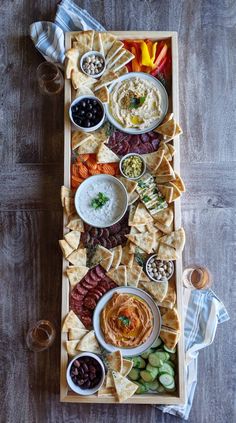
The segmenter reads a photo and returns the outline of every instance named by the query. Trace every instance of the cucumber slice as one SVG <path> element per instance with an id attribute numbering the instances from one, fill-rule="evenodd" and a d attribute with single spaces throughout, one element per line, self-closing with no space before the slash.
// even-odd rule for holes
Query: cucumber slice
<path id="1" fill-rule="evenodd" d="M 160 394 L 165 392 L 165 388 L 160 384 L 159 385 L 157 388 L 157 392 L 160 393 Z"/>
<path id="2" fill-rule="evenodd" d="M 133 366 L 139 368 L 139 369 L 144 368 L 146 367 L 146 363 L 144 359 L 140 356 L 136 356 L 132 358 L 133 362 Z"/>
<path id="3" fill-rule="evenodd" d="M 151 348 L 147 350 L 142 354 L 141 353 L 141 357 L 144 359 L 148 359 L 149 354 L 153 353 L 154 352 L 153 348 Z"/>
<path id="4" fill-rule="evenodd" d="M 129 379 L 132 379 L 130 380 L 135 381 L 139 379 L 140 375 L 140 370 L 136 368 L 132 368 L 128 375 Z"/>
<path id="5" fill-rule="evenodd" d="M 135 383 L 136 384 L 138 385 L 138 389 L 136 390 L 135 394 L 143 394 L 147 392 L 147 390 L 146 386 L 142 383 L 141 384 L 139 380 L 138 383 L 136 380 Z"/>
<path id="6" fill-rule="evenodd" d="M 161 386 L 157 379 L 152 382 L 148 384 L 150 390 L 153 391 L 157 391 L 157 389 Z"/>
<path id="7" fill-rule="evenodd" d="M 140 373 L 141 378 L 145 381 L 143 382 L 153 382 L 155 378 L 155 376 L 150 372 L 146 370 L 142 370 Z"/>
<path id="8" fill-rule="evenodd" d="M 166 362 L 159 368 L 159 373 L 160 375 L 166 373 L 171 374 L 169 375 L 174 376 L 175 373 L 173 368 Z"/>
<path id="9" fill-rule="evenodd" d="M 173 384 L 167 386 L 164 388 L 168 391 L 175 391 L 176 389 L 174 381 Z"/>
<path id="10" fill-rule="evenodd" d="M 173 354 L 176 353 L 176 348 L 172 349 L 167 348 L 165 344 L 164 346 L 164 350 L 169 353 Z"/>
<path id="11" fill-rule="evenodd" d="M 151 353 L 148 358 L 149 363 L 154 367 L 161 367 L 163 365 L 164 361 L 161 360 L 159 356 L 157 356 L 157 353 Z"/>
<path id="12" fill-rule="evenodd" d="M 153 378 L 156 378 L 159 372 L 157 367 L 154 367 L 149 364 L 147 364 L 146 369 L 148 371 L 155 377 Z"/>
<path id="13" fill-rule="evenodd" d="M 162 346 L 162 342 L 160 338 L 157 338 L 152 345 L 151 348 L 158 348 L 161 344 Z"/>
<path id="14" fill-rule="evenodd" d="M 169 358 L 169 354 L 165 352 L 157 352 L 155 353 L 157 357 L 159 357 L 160 360 L 164 362 L 168 360 Z"/>
<path id="15" fill-rule="evenodd" d="M 167 388 L 169 385 L 169 387 L 173 385 L 174 381 L 174 380 L 173 376 L 167 373 L 164 373 L 160 375 L 159 378 L 160 383 L 165 387 L 163 388 Z"/>
<path id="16" fill-rule="evenodd" d="M 175 371 L 175 364 L 171 361 L 168 360 L 166 363 L 169 364 Z"/>

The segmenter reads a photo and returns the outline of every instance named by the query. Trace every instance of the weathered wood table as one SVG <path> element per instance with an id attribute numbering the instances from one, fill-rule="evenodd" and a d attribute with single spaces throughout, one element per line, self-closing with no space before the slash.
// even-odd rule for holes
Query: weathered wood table
<path id="1" fill-rule="evenodd" d="M 177 418 L 163 414 L 151 406 L 116 406 L 63 404 L 59 402 L 59 376 L 61 277 L 61 253 L 58 247 L 58 240 L 62 234 L 62 213 L 59 193 L 63 178 L 63 95 L 53 98 L 40 96 L 35 77 L 36 67 L 43 59 L 33 46 L 28 36 L 28 25 L 36 20 L 53 20 L 57 1 L 1 0 L 0 75 L 1 79 L 0 134 L 0 265 L 1 379 L 1 423 L 34 423 L 117 422 L 121 423 L 164 422 L 176 422 Z M 234 277 L 235 267 L 236 144 L 235 134 L 236 86 L 235 82 L 236 66 L 236 3 L 232 1 L 183 1 L 179 0 L 87 1 L 78 2 L 96 17 L 109 30 L 173 30 L 179 33 L 180 113 L 184 134 L 181 138 L 182 173 L 187 189 L 182 202 L 183 225 L 188 236 L 184 254 L 184 264 L 198 262 L 207 265 L 212 271 L 214 278 L 214 290 L 225 303 L 232 318 L 234 313 L 235 285 Z M 235 340 L 235 329 L 232 320 L 219 327 L 214 344 L 199 355 L 199 378 L 193 407 L 189 421 L 196 423 L 234 423 L 235 387 L 232 380 Z M 56 324 L 58 335 L 55 344 L 48 351 L 37 354 L 28 351 L 25 342 L 25 334 L 30 322 L 40 318 L 49 318 Z"/>

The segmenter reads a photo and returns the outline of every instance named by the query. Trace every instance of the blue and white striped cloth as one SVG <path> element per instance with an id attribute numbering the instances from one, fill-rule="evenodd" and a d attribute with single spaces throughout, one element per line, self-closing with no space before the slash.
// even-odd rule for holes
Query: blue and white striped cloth
<path id="1" fill-rule="evenodd" d="M 170 405 L 158 406 L 162 411 L 188 419 L 192 404 L 197 381 L 197 363 L 199 351 L 209 345 L 213 342 L 218 324 L 228 320 L 229 316 L 222 302 L 216 296 L 212 290 L 192 290 L 184 288 L 184 327 L 186 362 L 186 396 L 187 400 L 185 406 Z M 55 23 L 47 22 L 39 22 L 33 23 L 30 27 L 30 35 L 37 49 L 39 50 L 46 60 L 60 64 L 63 64 L 65 56 L 64 39 L 64 32 L 69 31 L 94 29 L 100 31 L 105 31 L 105 28 L 100 25 L 94 18 L 89 15 L 87 11 L 82 9 L 76 5 L 70 0 L 62 0 L 58 7 L 55 20 Z"/>

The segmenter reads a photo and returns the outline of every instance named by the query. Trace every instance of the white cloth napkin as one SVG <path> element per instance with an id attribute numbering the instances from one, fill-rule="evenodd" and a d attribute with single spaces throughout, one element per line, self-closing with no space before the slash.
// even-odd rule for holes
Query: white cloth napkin
<path id="1" fill-rule="evenodd" d="M 188 419 L 192 404 L 197 381 L 197 360 L 200 349 L 204 348 L 212 343 L 214 339 L 216 330 L 218 324 L 228 320 L 229 316 L 223 304 L 211 290 L 192 290 L 184 288 L 184 328 L 186 360 L 186 393 L 187 400 L 185 405 L 181 406 L 176 405 L 158 406 L 163 412 L 177 415 L 185 419 Z M 65 56 L 64 39 L 64 32 L 69 31 L 94 29 L 100 31 L 105 31 L 105 28 L 98 23 L 87 11 L 82 9 L 70 0 L 62 0 L 58 7 L 55 19 L 55 23 L 49 22 L 39 22 L 33 23 L 30 27 L 30 35 L 37 49 L 39 50 L 46 60 L 57 63 L 63 64 Z"/>

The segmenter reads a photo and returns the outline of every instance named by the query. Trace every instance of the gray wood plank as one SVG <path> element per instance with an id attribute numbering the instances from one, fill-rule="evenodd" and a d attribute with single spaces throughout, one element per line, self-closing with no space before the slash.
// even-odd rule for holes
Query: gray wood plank
<path id="1" fill-rule="evenodd" d="M 0 48 L 0 79 L 2 88 L 0 102 L 0 275 L 0 315 L 1 337 L 0 392 L 1 420 L 5 423 L 52 423 L 109 422 L 130 423 L 157 422 L 173 423 L 180 420 L 161 412 L 150 406 L 60 404 L 59 399 L 59 375 L 61 276 L 61 256 L 57 242 L 62 232 L 62 215 L 60 207 L 59 192 L 63 176 L 63 96 L 50 99 L 39 94 L 35 77 L 37 65 L 43 60 L 28 37 L 28 25 L 36 20 L 53 20 L 57 1 L 1 0 Z M 186 183 L 187 191 L 182 200 L 183 225 L 186 229 L 187 241 L 184 256 L 184 265 L 196 262 L 207 265 L 213 274 L 215 292 L 225 302 L 232 318 L 235 308 L 235 259 L 236 235 L 235 188 L 236 150 L 235 133 L 236 87 L 235 82 L 236 24 L 236 3 L 232 1 L 154 0 L 136 1 L 116 0 L 84 0 L 76 3 L 86 9 L 109 30 L 174 30 L 179 32 L 180 115 L 184 133 L 181 139 L 182 174 Z M 234 366 L 235 325 L 231 321 L 219 327 L 214 344 L 199 354 L 199 379 L 189 423 L 235 422 L 235 380 L 232 375 Z M 25 343 L 25 333 L 31 321 L 43 317 L 55 321 L 58 335 L 55 344 L 46 352 L 34 354 L 27 350 Z"/>

